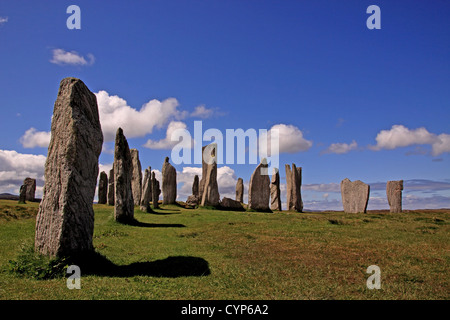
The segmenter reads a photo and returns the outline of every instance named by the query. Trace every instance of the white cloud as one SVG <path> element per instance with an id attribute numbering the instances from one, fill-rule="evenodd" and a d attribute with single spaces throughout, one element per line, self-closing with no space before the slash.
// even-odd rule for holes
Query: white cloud
<path id="1" fill-rule="evenodd" d="M 78 65 L 82 66 L 87 65 L 92 65 L 95 61 L 95 57 L 91 54 L 87 54 L 87 61 L 85 58 L 75 51 L 71 51 L 69 52 L 62 49 L 54 49 L 53 51 L 52 49 L 53 56 L 50 62 L 54 64 L 61 65 Z"/>
<path id="2" fill-rule="evenodd" d="M 42 197 L 42 189 L 44 181 L 44 172 L 46 157 L 42 155 L 22 154 L 12 150 L 0 150 L 0 193 L 9 193 L 18 194 L 20 187 L 22 184 L 24 179 L 28 177 L 36 179 L 37 181 L 36 197 Z"/>
<path id="3" fill-rule="evenodd" d="M 205 119 L 211 117 L 214 113 L 214 111 L 215 110 L 206 108 L 204 105 L 200 105 L 195 108 L 194 112 L 191 113 L 191 117 L 196 117 Z"/>
<path id="4" fill-rule="evenodd" d="M 357 149 L 358 145 L 357 145 L 356 141 L 353 140 L 352 143 L 349 144 L 345 143 L 334 143 L 330 145 L 327 149 L 321 152 L 323 154 L 333 153 L 338 154 L 344 154 L 356 149 Z"/>
<path id="5" fill-rule="evenodd" d="M 0 17 L 0 26 L 7 22 L 8 22 L 8 17 Z"/>
<path id="6" fill-rule="evenodd" d="M 279 153 L 295 153 L 308 150 L 312 145 L 312 141 L 306 140 L 303 136 L 302 131 L 296 127 L 292 125 L 278 124 L 271 127 L 271 129 L 267 131 L 267 135 L 263 134 L 260 135 L 259 140 L 260 147 L 265 145 L 264 142 L 267 141 L 267 154 L 271 156 L 271 142 L 272 132 L 278 131 L 279 141 Z"/>
<path id="7" fill-rule="evenodd" d="M 51 133 L 49 132 L 42 131 L 38 131 L 34 128 L 29 128 L 20 139 L 21 144 L 25 148 L 44 147 L 48 147 L 50 141 L 51 135 Z"/>
<path id="8" fill-rule="evenodd" d="M 158 141 L 154 141 L 150 139 L 142 146 L 152 149 L 171 149 L 180 142 L 178 141 L 172 141 L 172 134 L 177 132 L 177 130 L 186 130 L 186 124 L 180 121 L 171 121 L 168 126 L 166 133 L 166 137 Z M 194 143 L 194 139 L 190 139 L 190 141 L 183 140 L 182 146 L 185 148 L 192 148 Z"/>
<path id="9" fill-rule="evenodd" d="M 395 125 L 389 130 L 383 130 L 378 133 L 376 138 L 377 144 L 374 146 L 369 146 L 370 149 L 377 151 L 383 149 L 392 150 L 401 147 L 405 147 L 413 145 L 431 145 L 432 149 L 432 155 L 436 156 L 446 152 L 450 152 L 450 135 L 443 133 L 439 135 L 430 132 L 423 127 L 415 129 L 410 129 L 402 125 Z"/>
<path id="10" fill-rule="evenodd" d="M 450 152 L 450 134 L 447 134 L 443 133 L 437 136 L 437 140 L 432 144 L 432 154 L 435 156 L 439 155 L 443 153 Z"/>
<path id="11" fill-rule="evenodd" d="M 181 119 L 186 116 L 186 112 L 182 112 L 177 109 L 179 105 L 177 99 L 171 98 L 161 101 L 155 99 L 151 100 L 143 105 L 139 111 L 129 106 L 125 100 L 116 95 L 110 95 L 105 91 L 100 91 L 96 94 L 99 110 L 99 114 L 105 142 L 106 141 L 113 141 L 115 137 L 116 131 L 120 126 L 123 130 L 126 138 L 141 137 L 152 132 L 154 128 L 162 128 L 172 119 Z"/>

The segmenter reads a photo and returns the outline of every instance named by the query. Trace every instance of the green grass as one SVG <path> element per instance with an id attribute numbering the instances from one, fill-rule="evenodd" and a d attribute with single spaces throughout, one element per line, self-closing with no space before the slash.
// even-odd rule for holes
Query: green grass
<path id="1" fill-rule="evenodd" d="M 385 211 L 371 211 L 366 214 L 345 214 L 341 212 L 306 213 L 280 212 L 275 213 L 235 212 L 205 209 L 187 209 L 177 206 L 165 206 L 150 215 L 135 209 L 135 217 L 140 223 L 136 225 L 123 225 L 113 221 L 113 207 L 105 205 L 94 205 L 95 217 L 94 246 L 99 255 L 91 259 L 92 271 L 82 267 L 81 290 L 68 290 L 64 277 L 42 280 L 9 272 L 10 260 L 20 261 L 21 247 L 33 245 L 35 221 L 38 203 L 19 204 L 15 201 L 0 200 L 0 299 L 397 299 L 450 299 L 449 275 L 450 249 L 449 230 L 450 210 L 425 210 L 391 214 Z M 381 290 L 366 289 L 366 270 L 371 264 L 381 267 Z"/>

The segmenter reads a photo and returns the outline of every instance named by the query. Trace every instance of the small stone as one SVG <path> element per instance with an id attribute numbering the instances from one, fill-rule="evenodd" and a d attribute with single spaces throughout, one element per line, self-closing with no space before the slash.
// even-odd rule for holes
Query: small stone
<path id="1" fill-rule="evenodd" d="M 241 211 L 244 210 L 244 207 L 243 207 L 241 202 L 234 200 L 230 198 L 224 197 L 220 203 L 220 207 L 227 210 Z"/>
<path id="2" fill-rule="evenodd" d="M 198 196 L 192 195 L 188 196 L 188 197 L 186 201 L 186 206 L 189 207 L 194 207 L 198 205 L 199 203 L 199 201 Z"/>

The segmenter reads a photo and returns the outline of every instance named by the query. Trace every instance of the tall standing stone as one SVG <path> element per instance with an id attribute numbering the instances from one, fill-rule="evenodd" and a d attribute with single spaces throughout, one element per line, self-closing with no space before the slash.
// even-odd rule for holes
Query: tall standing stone
<path id="1" fill-rule="evenodd" d="M 270 209 L 273 210 L 277 210 L 281 211 L 282 209 L 281 204 L 280 179 L 279 172 L 278 168 L 274 168 L 273 171 L 270 187 L 271 204 Z"/>
<path id="2" fill-rule="evenodd" d="M 19 199 L 18 203 L 21 204 L 25 204 L 26 202 L 26 194 L 27 186 L 25 185 L 21 185 L 19 195 Z"/>
<path id="3" fill-rule="evenodd" d="M 285 165 L 286 177 L 287 201 L 288 210 L 291 211 L 303 212 L 303 204 L 301 196 L 301 182 L 302 184 L 301 176 L 301 167 L 297 168 L 295 164 L 292 164 L 292 171 L 290 166 L 287 164 Z"/>
<path id="4" fill-rule="evenodd" d="M 242 178 L 238 178 L 236 186 L 236 196 L 235 200 L 241 203 L 243 203 L 244 189 L 243 179 Z"/>
<path id="5" fill-rule="evenodd" d="M 45 181 L 43 198 L 40 204 L 36 221 L 35 250 L 43 254 L 53 256 L 65 256 L 93 250 L 94 211 L 92 206 L 96 187 L 98 172 L 98 159 L 102 149 L 103 137 L 100 123 L 96 97 L 81 80 L 73 78 L 66 78 L 61 81 L 57 99 L 54 106 L 51 128 L 51 137 L 45 167 Z"/>
<path id="6" fill-rule="evenodd" d="M 107 201 L 108 205 L 112 205 L 112 207 L 115 203 L 115 192 L 114 185 L 115 187 L 114 178 L 115 180 L 114 173 L 114 168 L 113 168 L 109 171 L 108 184 L 108 190 Z"/>
<path id="7" fill-rule="evenodd" d="M 163 200 L 163 204 L 176 204 L 177 189 L 176 174 L 176 170 L 169 162 L 169 157 L 166 157 L 162 169 L 162 186 Z"/>
<path id="8" fill-rule="evenodd" d="M 402 211 L 402 196 L 403 184 L 403 180 L 398 180 L 400 181 L 388 181 L 386 187 L 386 192 L 388 201 L 390 208 L 390 212 L 393 213 L 401 213 Z"/>
<path id="9" fill-rule="evenodd" d="M 198 198 L 199 196 L 199 179 L 198 175 L 195 175 L 194 180 L 192 187 L 192 195 Z"/>
<path id="10" fill-rule="evenodd" d="M 37 179 L 34 179 L 27 177 L 22 184 L 26 186 L 26 197 L 25 197 L 27 201 L 35 201 L 36 180 Z"/>
<path id="11" fill-rule="evenodd" d="M 140 205 L 141 194 L 142 188 L 142 171 L 141 164 L 139 158 L 139 151 L 136 149 L 132 149 L 130 150 L 132 162 L 132 188 L 134 203 L 136 205 Z"/>
<path id="12" fill-rule="evenodd" d="M 201 206 L 218 206 L 220 202 L 220 197 L 218 188 L 217 177 L 217 144 L 213 143 L 203 148 L 202 159 L 202 178 L 200 183 L 201 195 Z"/>
<path id="13" fill-rule="evenodd" d="M 131 154 L 128 143 L 122 129 L 120 127 L 117 131 L 115 141 L 114 166 L 115 195 L 114 216 L 115 220 L 122 223 L 128 223 L 134 221 L 134 202 L 132 190 L 132 171 L 133 171 Z"/>
<path id="14" fill-rule="evenodd" d="M 340 185 L 341 189 L 341 193 L 343 206 L 345 213 L 366 213 L 367 206 L 369 198 L 370 186 L 366 184 L 359 180 L 352 182 L 347 178 L 342 180 Z"/>
<path id="15" fill-rule="evenodd" d="M 100 174 L 99 180 L 98 191 L 98 203 L 101 204 L 106 204 L 107 202 L 107 197 L 108 183 L 108 179 L 107 175 L 103 170 Z"/>
<path id="16" fill-rule="evenodd" d="M 270 181 L 268 173 L 268 165 L 266 159 L 263 159 L 261 163 L 257 167 L 253 173 L 251 177 L 249 185 L 248 198 L 248 208 L 253 209 L 259 211 L 269 211 L 270 209 L 269 205 L 270 199 Z"/>
<path id="17" fill-rule="evenodd" d="M 161 192 L 160 187 L 159 181 L 155 178 L 155 172 L 152 172 L 151 176 L 152 188 L 152 200 L 153 208 L 155 209 L 159 208 L 159 197 Z"/>
<path id="18" fill-rule="evenodd" d="M 140 206 L 140 210 L 146 212 L 152 212 L 150 205 L 150 201 L 152 200 L 152 193 L 151 172 L 151 167 L 148 167 L 148 169 L 145 169 L 144 179 L 143 183 L 143 187 L 141 197 Z"/>

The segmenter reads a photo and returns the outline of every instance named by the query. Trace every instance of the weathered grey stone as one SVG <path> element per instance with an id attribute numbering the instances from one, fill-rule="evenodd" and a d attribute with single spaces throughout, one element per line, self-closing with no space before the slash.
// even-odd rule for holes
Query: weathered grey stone
<path id="1" fill-rule="evenodd" d="M 248 208 L 259 211 L 270 211 L 269 203 L 270 201 L 270 180 L 268 174 L 268 165 L 265 158 L 257 167 L 253 173 L 251 177 L 249 185 L 248 200 Z"/>
<path id="2" fill-rule="evenodd" d="M 152 184 L 152 200 L 153 208 L 155 209 L 159 208 L 159 196 L 161 192 L 160 187 L 159 181 L 155 178 L 155 172 L 152 172 L 151 176 L 153 177 L 151 178 Z"/>
<path id="3" fill-rule="evenodd" d="M 195 175 L 193 184 L 192 189 L 192 195 L 198 198 L 199 196 L 199 179 L 198 175 Z"/>
<path id="4" fill-rule="evenodd" d="M 341 193 L 344 212 L 349 213 L 366 213 L 367 206 L 369 198 L 370 186 L 366 184 L 359 180 L 352 182 L 347 178 L 342 180 L 340 185 L 341 189 Z"/>
<path id="5" fill-rule="evenodd" d="M 115 194 L 114 196 L 115 191 L 114 186 L 115 186 L 114 179 L 115 179 L 114 174 L 114 168 L 113 168 L 109 171 L 108 184 L 108 192 L 107 199 L 108 205 L 114 205 L 115 201 Z"/>
<path id="6" fill-rule="evenodd" d="M 201 206 L 218 206 L 220 202 L 220 198 L 217 181 L 217 144 L 213 143 L 203 148 L 202 161 L 202 178 L 200 183 L 201 195 Z"/>
<path id="7" fill-rule="evenodd" d="M 295 164 L 292 164 L 292 171 L 290 166 L 287 164 L 285 165 L 286 177 L 287 201 L 287 206 L 289 211 L 293 211 L 302 212 L 303 210 L 303 204 L 301 196 L 301 185 L 302 181 L 301 176 L 301 167 L 297 168 Z"/>
<path id="8" fill-rule="evenodd" d="M 107 200 L 108 180 L 108 178 L 105 172 L 103 170 L 100 174 L 98 188 L 98 203 L 101 204 L 106 204 Z"/>
<path id="9" fill-rule="evenodd" d="M 65 78 L 61 82 L 58 94 L 54 107 L 51 128 L 51 137 L 45 167 L 45 181 L 43 198 L 40 204 L 36 221 L 35 244 L 36 250 L 43 254 L 53 256 L 67 256 L 93 250 L 93 245 L 92 241 L 94 225 L 94 217 L 93 204 L 98 174 L 98 159 L 102 149 L 103 137 L 100 123 L 96 97 L 81 80 L 73 78 Z"/>
<path id="10" fill-rule="evenodd" d="M 176 204 L 177 189 L 176 174 L 176 170 L 169 162 L 169 157 L 166 157 L 162 169 L 162 186 L 163 200 L 163 204 Z"/>
<path id="11" fill-rule="evenodd" d="M 23 183 L 26 187 L 26 200 L 29 201 L 35 201 L 36 180 L 37 179 L 34 179 L 27 177 L 24 181 Z"/>
<path id="12" fill-rule="evenodd" d="M 235 200 L 241 203 L 243 203 L 244 189 L 243 179 L 242 178 L 238 178 L 236 186 L 236 198 Z"/>
<path id="13" fill-rule="evenodd" d="M 139 158 L 139 151 L 136 149 L 130 149 L 131 156 L 132 162 L 132 190 L 134 202 L 134 205 L 140 205 L 142 186 L 142 171 L 141 164 Z"/>
<path id="14" fill-rule="evenodd" d="M 152 212 L 150 204 L 150 202 L 152 199 L 152 190 L 151 185 L 152 187 L 151 178 L 151 167 L 147 167 L 149 168 L 145 170 L 142 193 L 141 195 L 140 210 L 148 213 Z"/>
<path id="15" fill-rule="evenodd" d="M 26 196 L 27 186 L 25 185 L 21 185 L 20 190 L 19 196 L 19 200 L 18 203 L 21 204 L 25 204 L 26 202 Z"/>
<path id="16" fill-rule="evenodd" d="M 281 202 L 280 181 L 279 172 L 278 168 L 274 168 L 273 171 L 270 187 L 271 203 L 271 207 L 270 205 L 271 210 L 277 210 L 282 211 Z"/>
<path id="17" fill-rule="evenodd" d="M 198 205 L 199 203 L 199 201 L 198 196 L 192 195 L 188 196 L 188 197 L 186 201 L 186 206 L 189 207 L 194 207 Z"/>
<path id="18" fill-rule="evenodd" d="M 117 131 L 115 141 L 114 166 L 115 194 L 114 217 L 116 221 L 123 223 L 129 223 L 134 221 L 134 200 L 132 190 L 132 170 L 133 172 L 131 154 L 128 143 L 122 129 L 120 127 Z"/>
<path id="19" fill-rule="evenodd" d="M 401 213 L 402 211 L 402 196 L 403 184 L 403 180 L 398 180 L 400 181 L 388 181 L 386 187 L 386 192 L 388 201 L 390 208 L 390 212 L 393 213 Z"/>
<path id="20" fill-rule="evenodd" d="M 241 203 L 241 202 L 234 200 L 230 198 L 224 197 L 220 203 L 220 206 L 224 209 L 228 210 L 232 210 L 239 211 L 244 210 L 244 208 Z"/>

